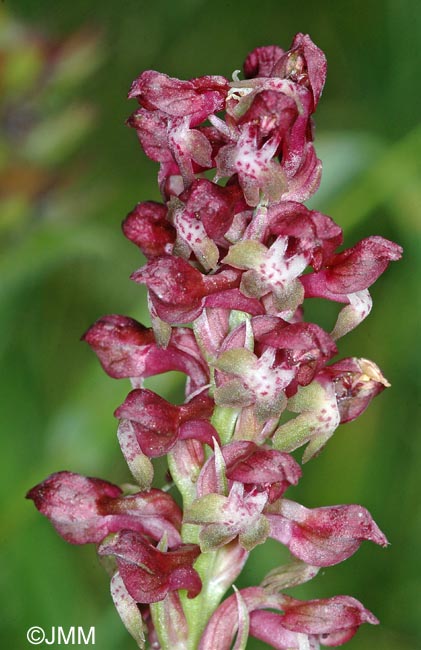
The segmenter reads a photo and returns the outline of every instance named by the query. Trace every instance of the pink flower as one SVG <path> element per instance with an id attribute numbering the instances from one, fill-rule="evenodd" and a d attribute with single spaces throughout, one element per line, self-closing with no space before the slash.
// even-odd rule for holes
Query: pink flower
<path id="1" fill-rule="evenodd" d="M 159 110 L 172 117 L 180 117 L 189 116 L 194 126 L 205 120 L 207 116 L 222 109 L 224 105 L 224 101 L 229 88 L 228 81 L 222 76 L 206 76 L 186 81 L 176 79 L 152 70 L 146 70 L 133 82 L 128 97 L 137 99 L 140 105 L 150 111 Z"/>
<path id="2" fill-rule="evenodd" d="M 167 212 L 167 208 L 162 204 L 150 201 L 139 203 L 128 215 L 122 225 L 124 235 L 137 246 L 148 259 L 152 259 L 166 254 L 171 253 L 176 234 L 174 229 L 166 218 Z"/>
<path id="3" fill-rule="evenodd" d="M 101 479 L 91 478 L 68 472 L 59 472 L 53 474 L 28 492 L 27 497 L 33 500 L 38 510 L 49 518 L 59 534 L 67 541 L 74 544 L 97 543 L 103 540 L 108 534 L 125 529 L 137 531 L 159 541 L 165 533 L 171 546 L 181 543 L 180 533 L 181 515 L 180 509 L 170 495 L 156 489 L 124 496 L 119 487 Z"/>
<path id="4" fill-rule="evenodd" d="M 288 323 L 279 317 L 253 317 L 250 322 L 255 340 L 254 352 L 245 348 L 245 325 L 240 326 L 231 332 L 220 345 L 220 353 L 214 364 L 217 371 L 215 377 L 216 381 L 215 400 L 217 404 L 234 407 L 255 405 L 256 415 L 263 420 L 280 415 L 286 406 L 286 398 L 295 394 L 299 385 L 308 385 L 331 357 L 338 351 L 330 335 L 313 323 Z"/>
<path id="5" fill-rule="evenodd" d="M 201 526 L 199 536 L 201 551 L 205 552 L 219 548 L 232 541 L 238 536 L 240 545 L 248 551 L 265 541 L 269 533 L 269 524 L 262 512 L 268 500 L 268 494 L 254 490 L 247 493 L 244 489 L 244 485 L 239 482 L 233 482 L 228 496 L 216 493 L 206 494 L 196 499 L 184 513 L 184 522 Z"/>
<path id="6" fill-rule="evenodd" d="M 248 492 L 256 492 L 263 491 L 267 493 L 269 502 L 277 500 L 286 490 L 291 485 L 296 485 L 301 477 L 301 469 L 297 462 L 288 454 L 266 447 L 260 446 L 250 441 L 234 441 L 222 447 L 221 452 L 225 465 L 225 475 L 228 480 L 228 488 L 230 489 L 235 481 L 242 483 Z M 218 492 L 218 482 L 216 462 L 215 456 L 209 458 L 203 467 L 197 482 L 197 493 L 199 497 L 208 494 Z"/>
<path id="7" fill-rule="evenodd" d="M 310 210 L 300 203 L 293 201 L 282 201 L 268 209 L 267 235 L 272 235 L 288 237 L 288 250 L 295 253 L 305 253 L 309 263 L 317 272 L 321 267 L 323 262 L 331 257 L 337 247 L 341 245 L 343 240 L 342 229 L 329 217 L 314 210 Z"/>
<path id="8" fill-rule="evenodd" d="M 268 347 L 259 357 L 249 350 L 240 348 L 223 351 L 214 364 L 218 372 L 216 381 L 217 385 L 214 395 L 216 405 L 236 407 L 255 406 L 256 417 L 263 422 L 271 417 L 279 417 L 286 406 L 285 388 L 289 385 L 294 378 L 294 371 L 283 364 L 276 365 L 274 349 Z"/>
<path id="9" fill-rule="evenodd" d="M 279 145 L 279 139 L 275 137 L 260 146 L 257 139 L 258 133 L 257 126 L 247 122 L 240 131 L 237 144 L 229 144 L 221 148 L 216 158 L 218 174 L 219 177 L 230 177 L 237 174 L 248 205 L 253 206 L 258 205 L 261 195 L 265 201 L 279 201 L 285 189 L 285 180 L 280 164 L 274 157 Z"/>
<path id="10" fill-rule="evenodd" d="M 144 389 L 136 389 L 131 391 L 122 405 L 116 409 L 115 416 L 121 420 L 125 419 L 130 421 L 134 429 L 138 444 L 143 453 L 150 457 L 155 457 L 164 455 L 172 449 L 178 440 L 194 438 L 213 447 L 213 439 L 219 440 L 218 434 L 214 428 L 209 422 L 214 406 L 213 400 L 203 393 L 196 395 L 188 402 L 181 406 L 175 406 L 151 391 Z"/>
<path id="11" fill-rule="evenodd" d="M 282 624 L 286 629 L 315 636 L 322 645 L 329 646 L 339 646 L 352 638 L 358 630 L 360 625 L 367 622 L 375 625 L 379 623 L 378 619 L 357 600 L 349 596 L 337 596 L 328 599 L 312 600 L 303 602 L 283 595 L 282 602 L 282 608 L 284 612 L 282 619 Z"/>
<path id="12" fill-rule="evenodd" d="M 277 364 L 284 364 L 295 371 L 295 377 L 286 390 L 288 397 L 296 392 L 298 385 L 304 386 L 308 385 L 325 365 L 329 359 L 337 353 L 337 348 L 332 339 L 323 329 L 312 323 L 303 323 L 303 322 L 288 324 L 279 319 L 272 329 L 256 339 L 261 343 L 269 345 L 277 350 Z"/>
<path id="13" fill-rule="evenodd" d="M 232 246 L 224 259 L 224 263 L 245 271 L 242 275 L 240 289 L 245 295 L 260 298 L 271 294 L 276 313 L 293 312 L 301 305 L 304 295 L 303 289 L 297 278 L 302 274 L 308 263 L 306 255 L 302 253 L 292 254 L 288 249 L 288 238 L 279 236 L 268 248 L 262 244 L 252 240 L 242 241 Z"/>
<path id="14" fill-rule="evenodd" d="M 325 263 L 324 268 L 317 272 L 303 276 L 301 280 L 305 288 L 306 297 L 323 297 L 341 302 L 346 302 L 346 295 L 368 289 L 386 269 L 390 262 L 400 259 L 403 249 L 398 245 L 379 236 L 373 236 L 362 240 L 353 247 L 342 252 L 332 255 Z"/>
<path id="15" fill-rule="evenodd" d="M 246 209 L 247 207 L 240 189 L 236 183 L 222 187 L 205 179 L 199 179 L 194 181 L 190 187 L 179 198 L 184 204 L 184 211 L 197 219 L 202 223 L 207 235 L 219 246 L 228 248 L 229 243 L 225 236 L 233 221 L 234 215 Z"/>
<path id="16" fill-rule="evenodd" d="M 167 348 L 159 347 L 155 340 L 153 330 L 145 327 L 133 319 L 128 317 L 117 315 L 109 315 L 101 318 L 92 325 L 82 338 L 90 345 L 97 355 L 103 368 L 111 377 L 118 378 L 130 377 L 135 380 L 173 370 L 177 370 L 185 373 L 191 378 L 187 388 L 192 392 L 208 383 L 208 371 L 198 348 L 191 330 L 181 328 L 172 332 Z"/>
<path id="17" fill-rule="evenodd" d="M 182 544 L 170 551 L 161 551 L 154 547 L 144 535 L 124 529 L 111 539 L 103 542 L 98 550 L 99 554 L 104 556 L 113 555 L 116 559 L 120 575 L 130 596 L 138 603 L 151 603 L 163 600 L 170 591 L 176 591 L 180 589 L 187 589 L 189 598 L 194 598 L 201 590 L 201 581 L 198 574 L 192 566 L 200 552 L 199 547 L 193 544 Z"/>
<path id="18" fill-rule="evenodd" d="M 318 650 L 320 644 L 324 646 L 339 646 L 349 640 L 363 623 L 379 624 L 377 618 L 357 600 L 349 596 L 340 596 L 319 600 L 301 601 L 282 594 L 269 594 L 260 586 L 243 589 L 227 598 L 218 608 L 210 619 L 200 641 L 199 650 L 229 650 L 235 635 L 245 624 L 249 624 L 249 634 L 267 643 L 278 650 L 299 650 L 303 647 Z M 307 641 L 304 646 L 299 639 Z M 266 610 L 277 610 L 278 613 Z"/>
<path id="19" fill-rule="evenodd" d="M 388 541 L 375 523 L 367 510 L 359 505 L 345 505 L 316 508 L 311 510 L 297 503 L 287 500 L 282 500 L 269 507 L 266 511 L 266 515 L 271 525 L 270 535 L 287 546 L 292 554 L 310 565 L 319 566 L 330 566 L 343 561 L 355 553 L 364 539 L 386 547 Z"/>

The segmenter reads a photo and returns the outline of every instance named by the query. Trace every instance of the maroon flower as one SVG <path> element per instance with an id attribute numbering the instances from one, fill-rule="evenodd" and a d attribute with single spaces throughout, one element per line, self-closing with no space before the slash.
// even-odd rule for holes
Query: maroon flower
<path id="1" fill-rule="evenodd" d="M 301 33 L 297 33 L 294 38 L 289 50 L 279 58 L 273 68 L 271 76 L 280 76 L 291 80 L 310 89 L 313 97 L 314 105 L 314 110 L 320 98 L 325 83 L 327 68 L 326 58 L 324 54 L 312 41 L 309 35 L 305 35 Z"/>
<path id="2" fill-rule="evenodd" d="M 170 323 L 185 323 L 190 322 L 199 316 L 205 305 L 206 298 L 216 294 L 216 298 L 227 290 L 238 287 L 240 280 L 240 273 L 228 267 L 213 275 L 204 275 L 185 260 L 174 256 L 168 256 L 156 259 L 132 274 L 131 279 L 140 284 L 146 284 L 150 292 L 152 302 L 159 317 Z M 236 308 L 234 295 L 230 294 L 230 298 L 234 298 L 232 308 Z"/>
<path id="3" fill-rule="evenodd" d="M 282 196 L 282 200 L 288 201 L 303 202 L 308 200 L 318 189 L 320 184 L 322 171 L 322 162 L 317 158 L 313 144 L 307 141 L 300 152 L 299 165 L 295 166 L 297 158 L 291 155 L 283 158 L 282 167 L 284 169 L 287 180 L 287 190 Z"/>
<path id="4" fill-rule="evenodd" d="M 136 389 L 131 391 L 122 405 L 116 409 L 115 414 L 117 418 L 130 420 L 135 432 L 138 444 L 143 453 L 151 458 L 164 455 L 172 449 L 178 440 L 193 438 L 212 446 L 214 438 L 219 441 L 219 435 L 209 421 L 213 413 L 214 401 L 203 393 L 194 396 L 191 401 L 181 406 L 173 405 L 158 395 L 149 390 L 143 389 Z"/>
<path id="5" fill-rule="evenodd" d="M 174 195 L 178 196 L 187 187 L 193 182 L 195 173 L 211 168 L 213 163 L 215 137 L 210 141 L 207 136 L 211 137 L 210 133 L 203 128 L 190 128 L 191 117 L 172 117 L 159 110 L 151 111 L 142 108 L 138 110 L 127 120 L 127 124 L 136 129 L 137 135 L 141 145 L 148 157 L 162 164 L 157 178 L 164 197 L 169 198 Z M 221 144 L 216 145 L 217 150 Z"/>
<path id="6" fill-rule="evenodd" d="M 168 346 L 164 349 L 157 345 L 152 329 L 145 327 L 133 319 L 128 317 L 117 315 L 109 315 L 101 318 L 92 325 L 82 338 L 90 345 L 97 355 L 103 368 L 111 377 L 118 378 L 128 377 L 133 378 L 144 378 L 172 370 L 176 370 L 186 373 L 190 378 L 189 386 L 192 392 L 208 383 L 207 368 L 198 348 L 191 330 L 181 328 L 172 333 Z"/>
<path id="7" fill-rule="evenodd" d="M 306 275 L 301 278 L 305 289 L 305 297 L 323 297 L 345 303 L 344 296 L 364 290 L 371 286 L 386 269 L 391 261 L 400 259 L 402 252 L 402 248 L 396 244 L 379 236 L 373 236 L 362 240 L 353 247 L 342 252 L 331 256 L 325 263 L 324 268 L 317 272 Z"/>
<path id="8" fill-rule="evenodd" d="M 229 650 L 232 646 L 232 642 L 238 629 L 248 621 L 249 614 L 256 610 L 267 608 L 275 609 L 279 609 L 279 597 L 276 595 L 268 594 L 262 587 L 251 587 L 240 590 L 238 598 L 236 592 L 224 600 L 214 613 L 210 619 L 201 638 L 199 645 L 199 650 Z M 291 634 L 289 640 L 293 639 L 295 635 Z"/>
<path id="9" fill-rule="evenodd" d="M 206 281 L 206 277 L 186 261 L 178 257 L 172 256 L 166 256 L 148 264 L 132 274 L 131 279 L 140 284 L 146 284 L 149 290 L 163 303 L 174 304 L 184 307 L 191 307 L 196 303 L 200 302 L 207 292 Z"/>
<path id="10" fill-rule="evenodd" d="M 225 98 L 229 88 L 228 81 L 222 76 L 205 76 L 187 81 L 176 79 L 152 70 L 146 70 L 133 82 L 128 97 L 137 99 L 140 105 L 150 111 L 159 110 L 172 117 L 180 117 L 189 116 L 194 126 L 206 119 L 208 115 L 221 110 L 224 106 Z"/>
<path id="11" fill-rule="evenodd" d="M 275 46 L 255 49 L 247 58 L 244 67 L 245 73 L 249 80 L 232 82 L 227 101 L 227 113 L 236 123 L 236 127 L 224 133 L 231 141 L 221 148 L 216 159 L 219 176 L 230 176 L 237 173 L 248 204 L 254 206 L 258 204 L 260 192 L 262 198 L 272 203 L 281 200 L 305 201 L 314 193 L 320 182 L 321 164 L 315 155 L 310 117 L 316 107 L 322 91 L 326 74 L 326 60 L 322 51 L 315 46 L 308 35 L 297 34 L 288 53 Z M 223 124 L 219 124 L 220 131 L 224 132 Z M 218 127 L 218 123 L 213 118 L 213 124 Z"/>
<path id="12" fill-rule="evenodd" d="M 300 203 L 293 201 L 284 201 L 268 208 L 268 232 L 272 235 L 288 237 L 288 249 L 295 253 L 302 252 L 308 256 L 308 262 L 317 272 L 326 259 L 330 258 L 336 248 L 341 245 L 343 240 L 342 229 L 329 217 L 314 210 L 310 210 Z"/>
<path id="13" fill-rule="evenodd" d="M 266 643 L 277 650 L 300 650 L 304 647 L 307 650 L 319 650 L 320 647 L 316 637 L 309 637 L 301 633 L 293 632 L 282 626 L 283 616 L 280 614 L 264 610 L 255 610 L 250 613 L 249 631 L 250 635 Z M 304 638 L 306 643 L 303 643 Z"/>
<path id="14" fill-rule="evenodd" d="M 290 485 L 296 485 L 301 477 L 301 469 L 297 462 L 288 454 L 256 444 L 250 441 L 234 441 L 222 447 L 221 451 L 226 467 L 225 472 L 229 489 L 234 481 L 243 483 L 247 492 L 257 492 L 264 491 L 268 493 L 269 502 L 273 502 L 281 496 Z M 216 463 L 213 455 L 204 465 L 197 483 L 197 496 L 218 492 L 218 483 Z"/>
<path id="15" fill-rule="evenodd" d="M 149 201 L 138 204 L 128 215 L 122 225 L 123 233 L 127 238 L 138 246 L 146 257 L 150 259 L 171 253 L 176 236 L 175 230 L 166 219 L 167 209 L 163 204 Z"/>
<path id="16" fill-rule="evenodd" d="M 182 544 L 173 550 L 164 552 L 153 546 L 144 535 L 124 529 L 111 539 L 102 543 L 98 550 L 99 554 L 106 556 L 111 555 L 116 558 L 119 572 L 129 594 L 137 603 L 151 603 L 163 600 L 169 591 L 176 591 L 180 589 L 188 589 L 188 598 L 193 598 L 201 591 L 201 581 L 198 574 L 192 566 L 200 553 L 199 547 L 193 544 Z"/>
<path id="17" fill-rule="evenodd" d="M 285 544 L 294 556 L 311 565 L 318 566 L 330 566 L 343 561 L 355 553 L 364 539 L 371 541 L 385 547 L 388 543 L 386 538 L 375 523 L 367 510 L 361 506 L 355 505 L 343 505 L 317 508 L 310 510 L 299 504 L 288 500 L 283 500 L 267 508 L 266 514 L 271 524 L 270 536 Z"/>
<path id="18" fill-rule="evenodd" d="M 153 159 L 162 163 L 159 180 L 162 187 L 169 189 L 168 182 L 170 176 L 181 174 L 186 188 L 194 179 L 194 164 L 206 169 L 212 166 L 212 146 L 205 134 L 195 128 L 210 115 L 222 109 L 229 87 L 228 81 L 220 76 L 207 76 L 187 81 L 179 80 L 149 69 L 133 82 L 128 98 L 136 98 L 142 107 L 128 121 L 129 125 L 135 127 L 146 154 Z"/>
<path id="19" fill-rule="evenodd" d="M 300 601 L 283 595 L 282 600 L 282 607 L 284 614 L 281 619 L 283 627 L 289 630 L 316 636 L 317 640 L 324 646 L 339 646 L 351 639 L 358 630 L 359 626 L 364 623 L 379 624 L 378 619 L 357 600 L 349 596 L 337 596 L 327 599 Z"/>
<path id="20" fill-rule="evenodd" d="M 273 69 L 278 60 L 283 56 L 284 50 L 278 46 L 273 45 L 271 46 L 265 46 L 256 48 L 248 54 L 243 66 L 244 72 L 246 78 L 261 77 L 268 77 L 272 76 Z"/>
<path id="21" fill-rule="evenodd" d="M 140 143 L 146 155 L 153 160 L 167 166 L 167 173 L 178 174 L 180 173 L 169 147 L 168 138 L 168 117 L 160 111 L 151 111 L 141 108 L 134 112 L 127 120 L 127 125 L 135 129 Z"/>
<path id="22" fill-rule="evenodd" d="M 67 541 L 74 544 L 99 543 L 110 533 L 126 529 L 137 531 L 159 541 L 165 532 L 171 547 L 181 542 L 180 533 L 181 511 L 170 495 L 156 489 L 125 496 L 119 487 L 101 479 L 87 477 L 65 471 L 53 474 L 28 492 L 27 497 L 33 500 L 38 510 L 48 518 L 61 536 Z"/>
<path id="23" fill-rule="evenodd" d="M 295 370 L 295 378 L 285 390 L 288 397 L 295 393 L 299 385 L 304 386 L 309 384 L 330 358 L 337 353 L 337 348 L 332 339 L 323 329 L 312 323 L 296 323 L 288 324 L 279 319 L 277 323 L 272 330 L 258 337 L 259 342 L 277 349 L 277 362 Z"/>
<path id="24" fill-rule="evenodd" d="M 269 594 L 260 586 L 243 589 L 227 598 L 218 608 L 210 619 L 200 641 L 199 650 L 229 650 L 236 633 L 245 623 L 249 622 L 249 634 L 262 640 L 278 650 L 299 650 L 304 647 L 314 650 L 318 650 L 320 644 L 326 646 L 339 646 L 349 640 L 357 631 L 360 625 L 364 623 L 378 624 L 378 619 L 357 600 L 349 596 L 341 596 L 320 600 L 301 601 L 282 594 Z M 280 613 L 271 612 L 265 610 L 276 610 Z"/>
<path id="25" fill-rule="evenodd" d="M 225 234 L 229 229 L 234 218 L 234 214 L 246 209 L 247 207 L 239 187 L 236 183 L 222 187 L 205 179 L 197 179 L 179 198 L 185 205 L 184 210 L 190 215 L 194 216 L 202 223 L 207 234 L 216 244 L 227 248 L 229 243 L 225 238 Z"/>
<path id="26" fill-rule="evenodd" d="M 253 101 L 248 109 L 238 120 L 238 124 L 254 124 L 257 128 L 256 132 L 259 142 L 272 136 L 276 136 L 282 142 L 290 137 L 290 132 L 298 116 L 298 109 L 297 104 L 294 98 L 273 90 L 263 90 L 254 96 Z"/>
<path id="27" fill-rule="evenodd" d="M 198 129 L 190 128 L 191 117 L 187 116 L 182 118 L 176 118 L 169 121 L 168 128 L 168 146 L 178 166 L 184 182 L 184 186 L 188 187 L 194 180 L 195 165 L 203 169 L 208 169 L 212 167 L 212 147 L 205 134 Z"/>

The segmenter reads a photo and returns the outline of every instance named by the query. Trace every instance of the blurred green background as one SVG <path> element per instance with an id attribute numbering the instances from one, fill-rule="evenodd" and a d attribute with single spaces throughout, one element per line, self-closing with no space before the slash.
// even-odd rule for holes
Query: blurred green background
<path id="1" fill-rule="evenodd" d="M 324 179 L 312 205 L 332 216 L 344 229 L 347 246 L 372 233 L 391 238 L 405 247 L 405 257 L 373 286 L 374 309 L 367 321 L 340 342 L 340 356 L 356 355 L 374 359 L 392 384 L 358 421 L 341 427 L 322 455 L 306 466 L 301 484 L 289 495 L 309 506 L 359 502 L 370 510 L 392 544 L 386 551 L 367 544 L 345 564 L 328 569 L 292 594 L 312 599 L 346 592 L 358 598 L 382 620 L 381 628 L 364 627 L 347 646 L 352 650 L 414 650 L 421 647 L 421 583 L 420 435 L 417 431 L 417 316 L 421 146 L 419 62 L 421 7 L 416 0 L 283 1 L 127 0 L 8 0 L 0 6 L 0 303 L 1 407 L 2 593 L 2 648 L 30 648 L 25 635 L 29 626 L 96 626 L 96 645 L 103 650 L 129 650 L 136 646 L 119 621 L 108 592 L 108 581 L 92 547 L 74 547 L 64 543 L 24 497 L 27 490 L 55 470 L 67 469 L 120 482 L 130 480 L 116 441 L 113 411 L 123 400 L 130 386 L 106 377 L 80 336 L 94 320 L 105 313 L 120 312 L 146 322 L 145 293 L 127 278 L 142 263 L 138 251 L 121 235 L 120 222 L 137 201 L 158 198 L 155 166 L 140 150 L 135 133 L 123 125 L 135 105 L 125 99 L 131 81 L 147 67 L 185 78 L 211 73 L 230 76 L 254 46 L 275 43 L 287 48 L 297 30 L 307 32 L 327 54 L 329 68 L 327 85 L 316 116 L 316 148 L 324 163 Z M 276 543 L 255 551 L 239 585 L 253 585 L 286 556 Z M 152 384 L 167 398 L 178 398 L 181 378 L 175 373 Z M 334 316 L 315 303 L 307 314 L 329 328 Z M 268 647 L 250 640 L 249 650 Z"/>

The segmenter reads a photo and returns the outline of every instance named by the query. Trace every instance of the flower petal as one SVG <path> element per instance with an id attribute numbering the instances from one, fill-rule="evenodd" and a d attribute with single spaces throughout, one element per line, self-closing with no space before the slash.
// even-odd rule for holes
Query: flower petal
<path id="1" fill-rule="evenodd" d="M 271 536 L 286 545 L 294 556 L 313 566 L 329 566 L 342 562 L 356 552 L 363 541 L 368 540 L 383 546 L 387 545 L 388 541 L 373 520 L 369 512 L 361 506 L 355 505 L 346 505 L 317 508 L 310 510 L 294 502 L 285 499 L 276 507 L 272 506 L 272 513 L 277 509 L 277 514 L 266 514 L 271 524 Z"/>
<path id="2" fill-rule="evenodd" d="M 118 378 L 130 377 L 135 378 L 144 378 L 172 370 L 178 370 L 187 374 L 190 378 L 189 386 L 192 392 L 208 383 L 208 377 L 206 365 L 201 356 L 192 331 L 181 328 L 171 334 L 170 341 L 166 349 L 159 347 L 155 340 L 153 329 L 145 327 L 132 318 L 118 315 L 109 315 L 101 318 L 92 325 L 82 338 L 90 345 L 97 355 L 104 369 L 111 377 Z"/>
<path id="3" fill-rule="evenodd" d="M 120 488 L 100 479 L 87 477 L 69 472 L 59 472 L 52 475 L 28 492 L 27 497 L 33 499 L 36 506 L 41 513 L 48 517 L 60 535 L 67 541 L 74 544 L 97 543 L 104 539 L 108 534 L 123 529 L 131 529 L 148 535 L 158 541 L 166 532 L 170 545 L 180 544 L 180 510 L 170 495 L 156 489 L 127 496 L 123 496 Z"/>
<path id="4" fill-rule="evenodd" d="M 99 555 L 112 555 L 116 557 L 120 574 L 129 593 L 136 602 L 143 603 L 150 603 L 163 600 L 169 591 L 188 589 L 188 597 L 193 598 L 200 592 L 201 582 L 197 572 L 193 569 L 192 565 L 200 553 L 199 547 L 192 544 L 182 544 L 175 550 L 164 552 L 157 549 L 143 536 L 128 530 L 124 530 L 117 534 L 114 538 L 103 543 L 98 550 Z"/>
<path id="5" fill-rule="evenodd" d="M 283 49 L 276 45 L 266 46 L 256 48 L 248 54 L 243 67 L 246 78 L 261 77 L 267 77 L 271 76 L 274 67 L 277 61 L 281 58 L 284 53 Z"/>
<path id="6" fill-rule="evenodd" d="M 179 414 L 180 408 L 168 402 L 150 390 L 142 389 L 135 389 L 129 393 L 122 405 L 117 408 L 114 414 L 117 418 L 128 420 L 132 423 L 138 443 L 143 453 L 150 457 L 164 456 L 175 444 L 178 438 L 178 432 L 180 416 Z"/>
<path id="7" fill-rule="evenodd" d="M 373 236 L 362 240 L 353 247 L 333 256 L 327 261 L 326 268 L 316 273 L 308 274 L 302 278 L 307 297 L 330 297 L 329 294 L 351 294 L 366 289 L 373 284 L 386 269 L 391 261 L 399 260 L 403 249 L 398 245 L 379 236 Z"/>
<path id="8" fill-rule="evenodd" d="M 350 631 L 354 633 L 362 623 L 378 624 L 378 619 L 357 600 L 349 596 L 337 596 L 327 599 L 300 601 L 284 596 L 282 606 L 285 613 L 282 620 L 282 625 L 289 630 L 312 635 L 322 635 L 320 641 L 324 643 L 323 636 L 342 631 Z"/>
<path id="9" fill-rule="evenodd" d="M 122 225 L 123 232 L 125 236 L 139 247 L 144 255 L 148 258 L 152 258 L 170 253 L 176 237 L 175 231 L 173 227 L 166 219 L 167 209 L 165 205 L 150 201 L 139 203 L 128 215 Z"/>
<path id="10" fill-rule="evenodd" d="M 228 88 L 228 81 L 222 76 L 206 76 L 186 81 L 177 79 L 152 70 L 146 70 L 132 84 L 129 94 L 129 98 L 136 98 L 141 105 L 149 110 L 160 110 L 173 117 L 182 117 L 189 115 L 197 125 L 209 115 L 222 109 Z"/>

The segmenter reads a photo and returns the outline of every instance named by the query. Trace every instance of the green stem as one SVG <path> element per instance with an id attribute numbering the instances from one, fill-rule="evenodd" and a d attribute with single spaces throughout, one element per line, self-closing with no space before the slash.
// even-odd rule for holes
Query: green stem
<path id="1" fill-rule="evenodd" d="M 171 650 L 169 643 L 168 632 L 165 619 L 164 612 L 164 604 L 162 600 L 158 602 L 150 604 L 150 610 L 152 619 L 154 624 L 154 628 L 156 633 L 162 650 Z"/>
<path id="2" fill-rule="evenodd" d="M 216 570 L 220 554 L 225 553 L 223 549 L 200 554 L 194 566 L 202 581 L 202 590 L 194 599 L 187 598 L 187 593 L 183 590 L 179 592 L 181 602 L 188 626 L 188 637 L 185 650 L 196 650 L 204 629 L 209 619 L 219 604 L 229 585 Z M 182 455 L 177 450 L 167 455 L 168 465 L 172 478 L 182 497 L 184 511 L 188 508 L 197 496 L 196 491 L 196 469 L 192 457 L 189 461 L 187 446 Z M 226 444 L 231 441 L 240 409 L 216 406 L 211 421 L 219 435 L 222 445 Z M 171 633 L 166 628 L 167 619 L 164 601 L 150 605 L 150 611 L 162 650 L 175 650 L 171 646 Z M 182 524 L 182 543 L 190 543 L 199 544 L 199 526 L 191 524 Z"/>
<path id="3" fill-rule="evenodd" d="M 196 650 L 206 624 L 218 605 L 229 585 L 216 573 L 216 566 L 218 562 L 218 555 L 224 552 L 222 549 L 201 554 L 197 560 L 194 566 L 202 581 L 202 588 L 200 593 L 195 599 L 188 599 L 185 591 L 180 591 L 180 600 L 185 614 L 189 632 L 185 650 Z M 168 466 L 172 477 L 183 499 L 183 510 L 187 509 L 196 497 L 196 477 L 193 465 L 189 466 L 189 462 L 186 454 L 182 456 L 174 452 L 168 454 Z M 222 444 L 227 444 L 232 438 L 239 410 L 215 406 L 212 422 L 219 434 Z M 165 628 L 164 603 L 154 603 L 151 607 L 151 614 L 162 650 L 174 650 L 170 645 L 170 635 Z M 182 542 L 199 544 L 199 526 L 191 524 L 182 524 Z"/>
<path id="4" fill-rule="evenodd" d="M 225 551 L 221 549 L 202 553 L 197 560 L 194 567 L 202 580 L 202 590 L 195 599 L 188 599 L 184 591 L 181 595 L 181 599 L 189 628 L 189 637 L 187 650 L 196 650 L 198 644 L 208 621 L 220 602 L 229 585 L 221 577 L 216 569 L 218 564 L 219 554 Z M 224 446 L 232 439 L 239 411 L 238 409 L 216 406 L 211 420 L 220 437 L 221 442 Z M 184 524 L 182 531 L 183 542 L 190 543 L 199 543 L 198 535 L 199 529 L 197 525 Z M 183 494 L 183 503 L 184 509 L 191 501 L 185 503 Z M 186 496 L 190 497 L 189 490 Z"/>
<path id="5" fill-rule="evenodd" d="M 218 551 L 214 551 L 201 554 L 195 564 L 195 568 L 201 577 L 202 583 L 202 588 L 200 593 L 195 599 L 188 599 L 184 591 L 181 595 L 181 600 L 188 624 L 189 632 L 188 644 L 186 650 L 196 650 L 204 629 L 210 617 L 218 605 L 225 591 L 217 588 L 212 578 L 213 570 L 217 557 Z"/>
<path id="6" fill-rule="evenodd" d="M 211 422 L 212 424 L 218 432 L 222 445 L 228 444 L 232 439 L 236 423 L 240 410 L 235 408 L 216 406 L 214 410 Z"/>

